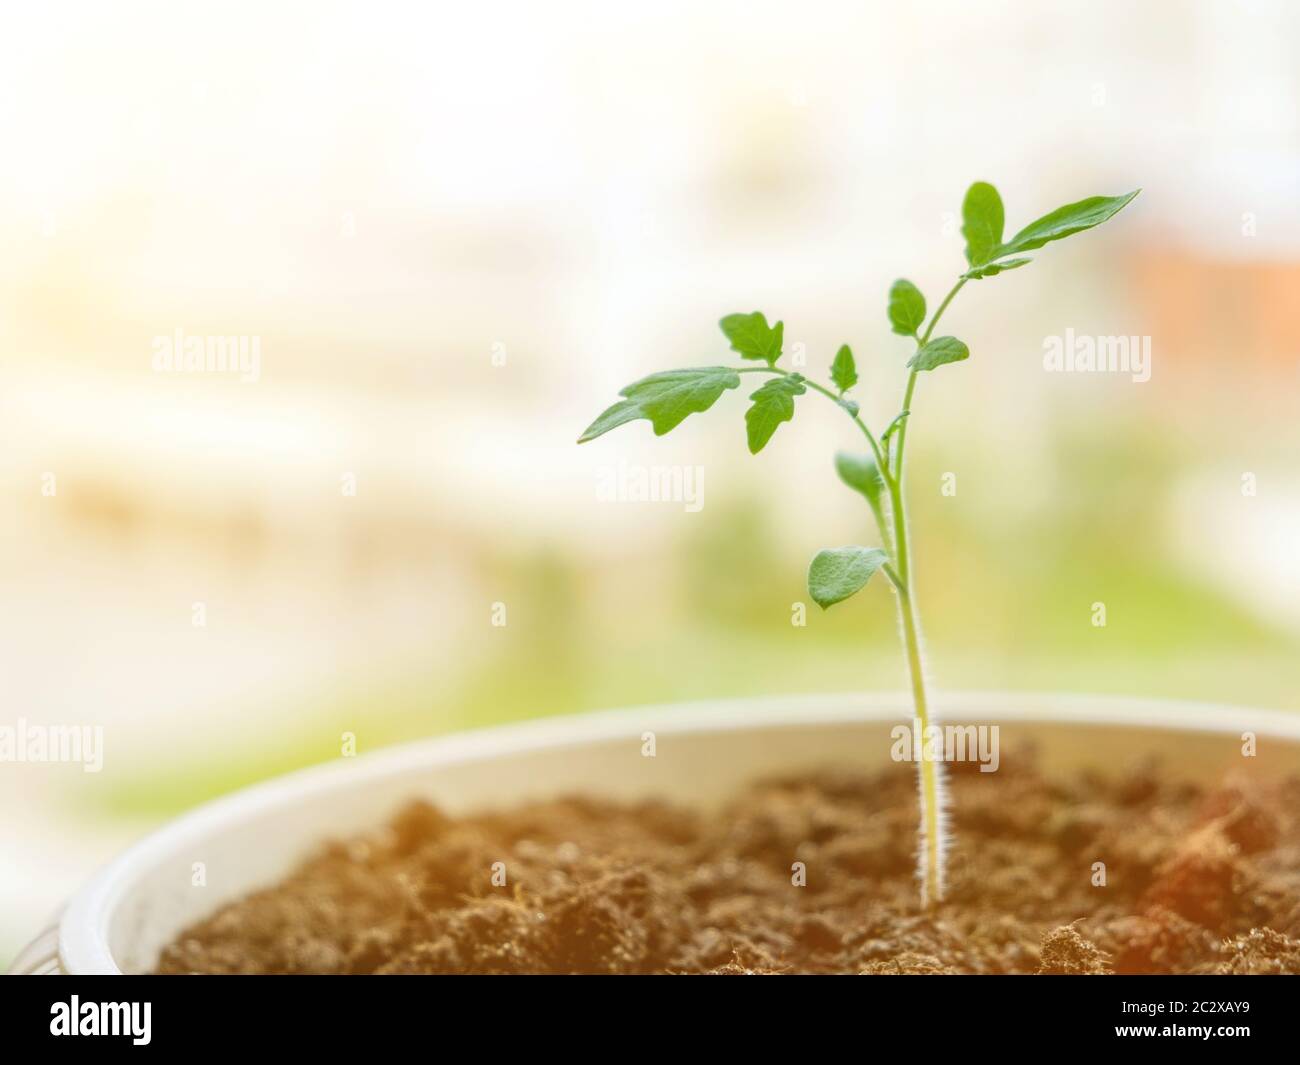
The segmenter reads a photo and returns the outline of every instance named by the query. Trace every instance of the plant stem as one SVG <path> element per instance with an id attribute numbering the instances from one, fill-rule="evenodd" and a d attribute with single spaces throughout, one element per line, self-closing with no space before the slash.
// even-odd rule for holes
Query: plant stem
<path id="1" fill-rule="evenodd" d="M 938 764 L 926 757 L 929 717 L 920 644 L 919 610 L 914 597 L 915 586 L 904 492 L 904 458 L 909 416 L 898 427 L 892 474 L 885 478 L 889 487 L 894 525 L 894 553 L 897 572 L 896 586 L 899 616 L 906 650 L 915 713 L 920 731 L 919 773 L 923 852 L 920 857 L 923 905 L 932 905 L 941 900 L 943 891 L 942 785 Z M 941 316 L 966 281 L 960 278 L 936 310 L 923 335 L 918 338 L 918 349 L 928 341 Z M 902 409 L 911 412 L 918 373 L 914 368 L 908 377 Z"/>
<path id="2" fill-rule="evenodd" d="M 934 313 L 924 333 L 918 338 L 918 349 L 928 342 L 941 316 L 966 282 L 966 278 L 959 278 Z M 894 456 L 895 464 L 892 478 L 901 484 L 903 467 L 903 456 L 909 418 L 899 426 L 897 434 L 898 438 Z M 909 374 L 903 402 L 901 410 L 910 412 L 918 375 L 918 370 L 912 369 Z"/>
<path id="3" fill-rule="evenodd" d="M 907 518 L 901 483 L 896 480 L 891 484 L 891 507 L 894 517 L 895 556 L 900 576 L 895 581 L 899 616 L 906 652 L 915 714 L 919 728 L 919 763 L 923 853 L 920 857 L 923 905 L 931 905 L 941 900 L 943 891 L 941 805 L 939 769 L 935 762 L 926 757 L 929 717 L 920 644 L 918 613 L 911 591 L 913 585 Z"/>
<path id="4" fill-rule="evenodd" d="M 967 278 L 961 276 L 938 307 L 925 332 L 920 339 L 920 344 L 924 345 L 929 340 L 934 329 L 942 315 L 956 295 L 966 283 Z"/>

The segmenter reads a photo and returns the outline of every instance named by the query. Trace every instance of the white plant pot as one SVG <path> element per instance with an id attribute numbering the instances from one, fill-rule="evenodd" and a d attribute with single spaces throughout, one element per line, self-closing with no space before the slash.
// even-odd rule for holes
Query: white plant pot
<path id="1" fill-rule="evenodd" d="M 163 948 L 179 931 L 246 893 L 272 885 L 327 840 L 376 829 L 405 801 L 422 796 L 454 815 L 574 792 L 625 800 L 651 796 L 700 805 L 719 803 L 754 778 L 849 763 L 871 771 L 890 764 L 891 727 L 911 720 L 907 696 L 874 694 L 789 697 L 675 705 L 557 718 L 413 743 L 300 771 L 204 805 L 146 837 L 97 874 L 68 904 L 58 925 L 49 929 L 19 956 L 11 972 L 107 974 L 150 972 Z M 1092 768 L 1110 770 L 1156 754 L 1170 776 L 1208 782 L 1243 766 L 1242 733 L 1255 733 L 1258 752 L 1248 769 L 1265 776 L 1300 771 L 1300 714 L 1094 696 L 967 694 L 942 696 L 934 702 L 938 721 L 1000 725 L 1003 758 L 1025 740 L 1034 740 L 1041 766 L 1049 774 Z M 191 886 L 195 861 L 205 863 L 206 887 Z M 642 755 L 644 733 L 655 733 L 655 758 Z"/>

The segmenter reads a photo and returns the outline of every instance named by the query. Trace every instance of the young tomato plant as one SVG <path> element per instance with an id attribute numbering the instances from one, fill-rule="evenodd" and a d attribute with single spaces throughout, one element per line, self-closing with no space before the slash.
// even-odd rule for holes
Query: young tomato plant
<path id="1" fill-rule="evenodd" d="M 783 321 L 770 325 L 762 312 L 731 314 L 720 320 L 721 329 L 740 358 L 763 365 L 680 369 L 652 374 L 622 389 L 620 399 L 598 416 L 577 441 L 581 444 L 638 418 L 650 421 L 656 435 L 665 435 L 691 414 L 708 411 L 725 391 L 739 387 L 743 373 L 769 376 L 751 395 L 745 419 L 749 451 L 758 454 L 783 422 L 793 419 L 796 399 L 812 391 L 831 401 L 853 421 L 871 450 L 865 454 L 837 453 L 835 466 L 844 483 L 865 497 L 879 531 L 881 547 L 847 546 L 820 551 L 812 560 L 807 577 L 810 596 L 823 610 L 856 594 L 879 570 L 894 588 L 919 735 L 925 738 L 931 725 L 921 651 L 920 622 L 904 488 L 905 448 L 919 374 L 969 358 L 969 347 L 955 336 L 933 336 L 939 320 L 966 282 L 989 278 L 1030 263 L 1025 253 L 1106 222 L 1131 201 L 1140 190 L 1116 197 L 1093 197 L 1055 209 L 1003 241 L 1004 209 L 996 188 L 979 181 L 967 190 L 962 209 L 967 267 L 926 322 L 926 298 L 910 280 L 896 280 L 888 294 L 887 314 L 893 332 L 914 341 L 900 412 L 877 437 L 860 415 L 859 403 L 847 397 L 859 379 L 850 346 L 842 345 L 830 364 L 830 387 L 777 366 L 783 350 Z M 918 764 L 921 824 L 919 829 L 918 870 L 923 906 L 941 900 L 944 886 L 944 802 L 941 764 L 922 756 Z"/>

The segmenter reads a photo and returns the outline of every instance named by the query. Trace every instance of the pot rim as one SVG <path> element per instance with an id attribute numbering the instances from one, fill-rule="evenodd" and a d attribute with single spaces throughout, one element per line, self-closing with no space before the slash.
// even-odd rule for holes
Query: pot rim
<path id="1" fill-rule="evenodd" d="M 675 735 L 766 727 L 830 725 L 866 720 L 910 718 L 910 697 L 905 691 L 747 697 L 648 705 L 558 716 L 433 737 L 301 769 L 211 800 L 155 829 L 101 869 L 71 899 L 59 923 L 58 950 L 65 972 L 91 974 L 121 974 L 110 950 L 107 934 L 114 908 L 132 884 L 137 870 L 174 849 L 176 845 L 258 808 L 308 800 L 327 794 L 338 781 L 365 782 L 405 769 L 484 761 L 505 754 L 561 748 L 625 737 L 630 727 Z M 939 694 L 931 700 L 934 716 L 943 720 L 1049 721 L 1062 724 L 1165 729 L 1175 732 L 1238 732 L 1248 720 L 1252 732 L 1300 742 L 1300 713 L 1216 704 L 1107 695 L 975 691 Z"/>

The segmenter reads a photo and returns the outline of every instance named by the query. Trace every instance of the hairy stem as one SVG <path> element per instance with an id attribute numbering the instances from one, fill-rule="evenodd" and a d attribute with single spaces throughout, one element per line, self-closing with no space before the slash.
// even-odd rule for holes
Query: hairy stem
<path id="1" fill-rule="evenodd" d="M 919 729 L 919 790 L 921 810 L 921 852 L 918 863 L 923 905 L 931 905 L 941 900 L 943 895 L 943 844 L 941 782 L 938 764 L 926 757 L 928 730 L 930 723 L 921 652 L 918 611 L 912 595 L 913 580 L 906 512 L 901 483 L 894 481 L 891 486 L 891 502 L 895 525 L 894 537 L 898 577 L 895 581 L 899 617 L 908 665 L 914 709 Z"/>
<path id="2" fill-rule="evenodd" d="M 933 905 L 943 898 L 943 862 L 942 783 L 939 765 L 925 756 L 928 746 L 926 739 L 930 723 L 921 652 L 919 610 L 914 596 L 915 583 L 911 555 L 904 487 L 904 458 L 909 416 L 899 424 L 893 458 L 894 468 L 886 480 L 889 487 L 894 525 L 894 554 L 897 571 L 896 586 L 899 616 L 908 664 L 915 713 L 920 731 L 920 755 L 918 763 L 922 836 L 919 864 L 923 905 Z M 960 278 L 936 310 L 923 335 L 918 338 L 918 349 L 928 341 L 942 314 L 966 282 Z M 902 410 L 911 412 L 918 373 L 914 368 L 908 376 Z"/>

